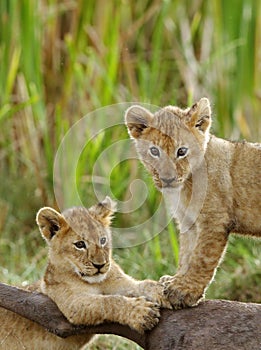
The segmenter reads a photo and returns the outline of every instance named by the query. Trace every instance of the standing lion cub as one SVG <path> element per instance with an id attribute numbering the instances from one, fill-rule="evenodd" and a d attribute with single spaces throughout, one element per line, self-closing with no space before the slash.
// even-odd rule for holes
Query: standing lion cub
<path id="1" fill-rule="evenodd" d="M 81 325 L 95 325 L 105 322 L 116 322 L 128 326 L 141 333 L 151 328 L 157 324 L 159 319 L 159 306 L 169 306 L 168 301 L 164 302 L 162 286 L 157 282 L 148 280 L 142 281 L 137 281 L 124 273 L 111 257 L 111 235 L 109 227 L 112 215 L 115 210 L 115 205 L 107 196 L 104 201 L 88 209 L 80 207 L 68 209 L 62 215 L 52 208 L 44 207 L 37 213 L 37 222 L 41 232 L 49 247 L 49 257 L 47 267 L 43 278 L 35 284 L 26 288 L 32 291 L 38 291 L 47 295 L 54 301 L 65 316 L 71 323 Z M 78 335 L 62 339 L 52 334 L 37 324 L 5 309 L 0 308 L 0 349 L 7 350 L 25 349 L 50 350 L 73 350 L 80 349 L 91 339 L 92 335 Z"/>
<path id="2" fill-rule="evenodd" d="M 165 292 L 174 308 L 194 305 L 202 298 L 207 287 L 213 278 L 217 267 L 224 253 L 230 233 L 260 237 L 261 233 L 261 145 L 244 142 L 231 142 L 216 137 L 209 133 L 211 122 L 211 108 L 207 98 L 202 98 L 190 108 L 184 110 L 174 106 L 164 107 L 154 114 L 140 106 L 132 106 L 126 111 L 125 120 L 130 135 L 135 141 L 136 148 L 141 160 L 152 176 L 156 187 L 161 190 L 172 215 L 178 223 L 180 232 L 180 249 L 179 266 L 175 276 L 163 276 L 161 280 L 165 286 Z"/>

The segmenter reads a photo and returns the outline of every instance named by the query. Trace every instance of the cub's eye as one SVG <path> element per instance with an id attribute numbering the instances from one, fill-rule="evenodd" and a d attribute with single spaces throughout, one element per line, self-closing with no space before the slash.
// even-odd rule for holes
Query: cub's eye
<path id="1" fill-rule="evenodd" d="M 85 249 L 86 247 L 86 245 L 84 241 L 78 241 L 73 244 L 77 247 L 75 248 L 81 249 Z"/>
<path id="2" fill-rule="evenodd" d="M 158 148 L 154 146 L 151 146 L 153 147 L 149 147 L 151 148 L 149 149 L 152 156 L 155 157 L 159 157 L 160 156 L 160 152 Z"/>
<path id="3" fill-rule="evenodd" d="M 102 246 L 105 245 L 107 240 L 106 237 L 103 237 L 100 239 L 100 243 Z"/>
<path id="4" fill-rule="evenodd" d="M 188 152 L 188 148 L 184 147 L 182 147 L 178 149 L 177 152 L 177 157 L 182 157 L 186 156 L 187 152 Z"/>

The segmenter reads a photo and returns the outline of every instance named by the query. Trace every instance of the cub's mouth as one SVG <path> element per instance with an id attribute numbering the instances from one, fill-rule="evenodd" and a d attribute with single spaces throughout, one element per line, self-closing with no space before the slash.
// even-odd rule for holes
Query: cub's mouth
<path id="1" fill-rule="evenodd" d="M 81 278 L 84 281 L 91 284 L 97 283 L 101 283 L 102 282 L 106 279 L 108 274 L 108 270 L 105 272 L 97 272 L 93 274 L 92 275 L 81 272 L 78 272 L 78 274 Z"/>
<path id="2" fill-rule="evenodd" d="M 183 182 L 184 182 L 182 177 L 175 175 L 167 177 L 160 176 L 154 169 L 153 180 L 155 185 L 157 189 L 161 191 L 165 189 L 174 189 L 179 187 L 179 186 L 183 184 Z"/>
<path id="3" fill-rule="evenodd" d="M 154 176 L 153 179 L 156 187 L 161 191 L 165 189 L 174 189 L 179 187 L 184 183 L 184 179 L 181 177 L 175 176 L 166 178 L 157 176 L 158 177 Z"/>
<path id="4" fill-rule="evenodd" d="M 109 263 L 103 264 L 96 264 L 92 263 L 92 266 L 87 268 L 85 271 L 76 269 L 76 272 L 83 280 L 88 282 L 91 283 L 98 283 L 104 280 L 105 279 L 110 268 L 110 264 Z"/>
<path id="5" fill-rule="evenodd" d="M 110 265 L 109 263 L 98 264 L 92 263 L 94 270 L 94 275 L 104 274 L 108 272 Z"/>
<path id="6" fill-rule="evenodd" d="M 157 179 L 158 180 L 154 180 L 155 185 L 159 191 L 162 191 L 166 189 L 166 190 L 169 189 L 176 189 L 180 187 L 183 183 L 183 181 L 181 180 L 177 180 L 171 183 L 166 183 L 162 181 Z"/>
<path id="7" fill-rule="evenodd" d="M 99 271 L 89 273 L 85 273 L 80 271 L 77 273 L 82 277 L 89 277 L 101 275 L 105 275 L 108 271 L 108 269 L 105 270 L 107 271 L 103 271 L 97 270 Z"/>

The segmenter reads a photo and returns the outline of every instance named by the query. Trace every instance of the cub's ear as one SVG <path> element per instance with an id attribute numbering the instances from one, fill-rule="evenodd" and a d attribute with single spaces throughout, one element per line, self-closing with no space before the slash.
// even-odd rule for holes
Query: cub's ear
<path id="1" fill-rule="evenodd" d="M 153 114 L 148 110 L 138 105 L 134 105 L 127 109 L 125 113 L 125 123 L 128 129 L 129 134 L 132 138 L 136 139 L 140 137 L 142 133 L 142 131 L 148 127 L 153 117 Z"/>
<path id="2" fill-rule="evenodd" d="M 60 229 L 69 227 L 69 226 L 62 215 L 55 210 L 49 207 L 43 207 L 38 212 L 36 217 L 36 221 L 39 227 L 41 233 L 44 239 L 48 242 L 52 239 L 52 238 Z"/>
<path id="3" fill-rule="evenodd" d="M 95 219 L 101 223 L 106 227 L 110 226 L 113 216 L 113 215 L 116 211 L 117 207 L 116 201 L 115 203 L 109 196 L 105 196 L 107 197 L 101 202 L 89 208 L 89 212 Z"/>
<path id="4" fill-rule="evenodd" d="M 195 127 L 200 131 L 203 133 L 205 133 L 209 131 L 211 124 L 211 109 L 210 104 L 208 99 L 204 97 L 205 98 L 202 98 L 189 109 L 187 120 L 187 124 L 190 128 Z"/>

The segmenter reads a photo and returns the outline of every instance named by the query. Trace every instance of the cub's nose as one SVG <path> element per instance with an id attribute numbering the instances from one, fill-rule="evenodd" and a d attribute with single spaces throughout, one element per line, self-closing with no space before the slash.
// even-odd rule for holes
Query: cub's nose
<path id="1" fill-rule="evenodd" d="M 171 177 L 173 178 L 160 178 L 161 181 L 168 186 L 169 185 L 176 180 L 176 177 Z"/>
<path id="2" fill-rule="evenodd" d="M 96 264 L 92 263 L 94 267 L 98 269 L 99 272 L 105 265 L 106 264 Z"/>

